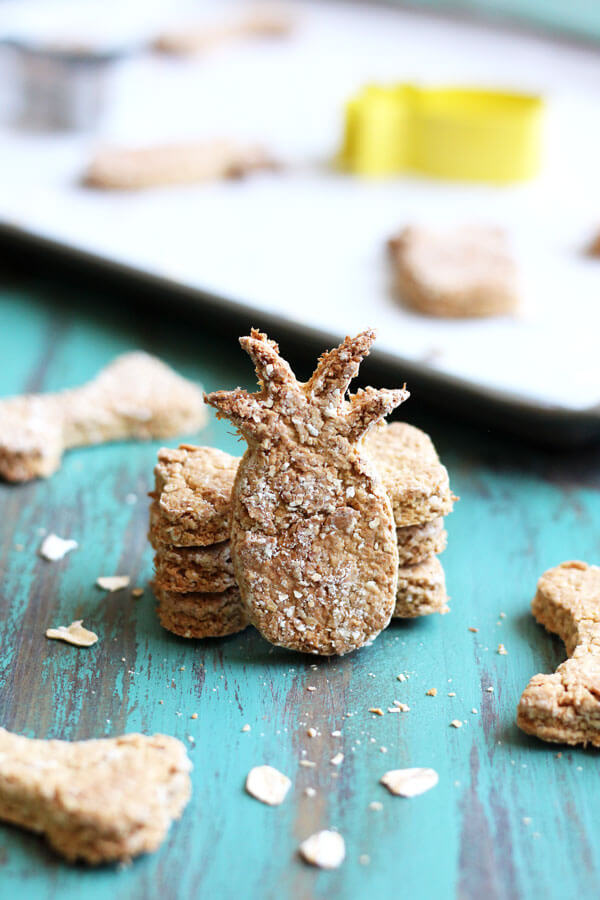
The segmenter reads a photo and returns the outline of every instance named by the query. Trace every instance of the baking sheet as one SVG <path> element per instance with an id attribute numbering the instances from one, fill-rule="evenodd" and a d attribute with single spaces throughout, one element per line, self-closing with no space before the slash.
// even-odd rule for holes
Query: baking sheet
<path id="1" fill-rule="evenodd" d="M 586 258 L 582 250 L 600 221 L 597 204 L 600 184 L 600 128 L 596 106 L 600 88 L 600 57 L 594 50 L 383 7 L 336 3 L 295 3 L 299 28 L 291 39 L 232 43 L 195 60 L 175 60 L 137 54 L 118 65 L 111 76 L 109 105 L 96 134 L 83 136 L 32 134 L 16 129 L 6 117 L 0 136 L 0 220 L 16 230 L 197 292 L 198 304 L 207 293 L 251 310 L 259 327 L 262 314 L 336 338 L 371 325 L 379 330 L 378 350 L 405 365 L 408 380 L 412 365 L 442 379 L 460 380 L 471 388 L 532 409 L 600 417 L 600 262 Z M 363 181 L 336 172 L 329 164 L 340 140 L 343 101 L 370 80 L 470 84 L 543 92 L 548 99 L 547 152 L 542 175 L 527 185 L 497 188 L 403 177 L 384 181 Z M 384 242 L 394 231 L 413 220 L 424 223 L 483 222 L 503 225 L 510 231 L 522 276 L 524 304 L 517 317 L 453 322 L 422 317 L 404 309 L 392 292 Z M 78 180 L 93 148 L 100 142 L 139 143 L 224 134 L 259 140 L 288 164 L 284 172 L 258 175 L 246 181 L 155 190 L 136 194 L 103 193 L 80 187 Z M 139 8 L 139 33 L 174 13 L 154 3 L 147 15 Z M 220 12 L 236 4 L 202 5 L 203 13 Z M 129 35 L 136 8 L 130 6 Z"/>

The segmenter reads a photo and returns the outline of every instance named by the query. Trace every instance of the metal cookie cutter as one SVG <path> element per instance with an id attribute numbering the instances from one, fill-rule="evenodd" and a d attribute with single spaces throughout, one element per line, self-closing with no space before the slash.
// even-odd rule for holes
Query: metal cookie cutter
<path id="1" fill-rule="evenodd" d="M 107 74 L 111 65 L 123 55 L 119 50 L 90 48 L 83 45 L 40 44 L 16 39 L 8 39 L 2 43 L 12 49 L 16 66 L 17 84 L 19 88 L 18 105 L 18 115 L 20 124 L 35 130 L 60 130 L 85 129 L 95 126 L 104 107 L 106 92 Z"/>
<path id="2" fill-rule="evenodd" d="M 543 99 L 534 95 L 462 88 L 421 88 L 406 83 L 392 86 L 368 85 L 347 104 L 344 141 L 339 158 L 340 165 L 349 172 L 367 176 L 386 176 L 410 171 L 446 179 L 506 183 L 531 178 L 539 171 L 542 139 Z"/>

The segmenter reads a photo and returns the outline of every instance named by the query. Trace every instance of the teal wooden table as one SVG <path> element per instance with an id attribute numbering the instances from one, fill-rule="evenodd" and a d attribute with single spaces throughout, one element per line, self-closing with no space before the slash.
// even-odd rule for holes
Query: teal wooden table
<path id="1" fill-rule="evenodd" d="M 130 573 L 133 585 L 147 586 L 153 568 L 146 536 L 147 500 L 158 443 L 119 444 L 70 452 L 55 477 L 23 486 L 0 486 L 0 725 L 27 736 L 81 739 L 138 730 L 171 734 L 186 742 L 194 765 L 192 800 L 160 851 L 123 868 L 68 867 L 35 836 L 0 824 L 0 898 L 112 900 L 218 898 L 397 898 L 512 898 L 597 898 L 600 894 L 600 822 L 597 811 L 598 753 L 546 745 L 520 733 L 514 724 L 517 699 L 532 673 L 552 670 L 563 658 L 563 646 L 534 623 L 528 607 L 541 571 L 571 557 L 598 562 L 600 547 L 600 469 L 597 452 L 555 455 L 425 414 L 417 397 L 402 407 L 407 418 L 430 431 L 461 500 L 448 522 L 449 547 L 443 558 L 451 597 L 451 614 L 391 626 L 372 646 L 342 659 L 316 660 L 272 648 L 251 629 L 233 638 L 193 643 L 176 638 L 159 627 L 150 590 L 137 600 L 127 591 L 106 596 L 93 585 L 98 575 Z M 254 385 L 250 365 L 233 340 L 216 336 L 201 322 L 181 321 L 168 303 L 169 318 L 131 308 L 113 287 L 109 306 L 102 290 L 14 273 L 4 279 L 0 299 L 0 394 L 56 389 L 82 382 L 118 353 L 141 346 L 210 388 Z M 299 841 L 326 826 L 339 829 L 347 843 L 347 860 L 338 871 L 320 873 L 297 858 Z M 294 786 L 283 806 L 269 809 L 244 794 L 247 770 L 265 762 L 290 775 Z M 386 769 L 430 765 L 440 773 L 439 787 L 413 800 L 392 797 L 377 782 Z M 79 618 L 99 634 L 100 641 L 87 651 L 44 639 L 44 629 Z M 43 529 L 78 540 L 79 548 L 60 562 L 48 563 L 36 556 Z M 196 441 L 239 453 L 239 444 L 228 426 L 212 420 Z M 374 717 L 368 707 L 388 708 L 396 698 L 411 706 L 407 713 Z M 339 769 L 329 763 L 339 749 L 345 756 Z M 311 725 L 322 734 L 313 740 L 305 734 Z M 298 765 L 303 757 L 315 761 L 315 769 Z M 465 721 L 461 730 L 449 726 L 456 717 Z M 303 795 L 307 785 L 318 790 L 314 798 Z M 308 375 L 308 358 L 298 374 Z M 500 641 L 509 654 L 495 652 Z"/>

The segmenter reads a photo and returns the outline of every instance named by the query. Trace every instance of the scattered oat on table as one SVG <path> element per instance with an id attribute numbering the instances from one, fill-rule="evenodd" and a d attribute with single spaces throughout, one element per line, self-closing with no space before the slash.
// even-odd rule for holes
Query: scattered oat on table
<path id="1" fill-rule="evenodd" d="M 241 730 L 243 732 L 248 732 L 251 730 L 251 726 L 248 724 L 244 724 Z"/>
<path id="2" fill-rule="evenodd" d="M 56 561 L 62 559 L 68 553 L 78 547 L 78 542 L 71 539 L 64 539 L 52 533 L 47 536 L 42 543 L 39 552 L 40 556 L 49 561 Z"/>
<path id="3" fill-rule="evenodd" d="M 463 726 L 463 722 L 461 720 L 455 719 L 451 721 L 450 725 L 455 728 L 460 728 Z"/>
<path id="4" fill-rule="evenodd" d="M 497 650 L 498 655 L 508 655 L 508 652 L 505 647 L 503 643 L 499 643 Z"/>
<path id="5" fill-rule="evenodd" d="M 384 714 L 383 710 L 381 708 L 377 707 L 378 708 L 369 708 L 369 712 L 379 716 L 383 716 Z"/>
<path id="6" fill-rule="evenodd" d="M 380 780 L 380 783 L 384 785 L 394 795 L 406 797 L 413 797 L 421 794 L 429 790 L 437 785 L 439 780 L 439 776 L 433 768 L 410 768 L 391 770 L 385 773 Z"/>
<path id="7" fill-rule="evenodd" d="M 342 763 L 344 758 L 344 754 L 340 752 L 338 752 L 330 761 L 332 765 L 337 766 L 338 766 Z"/>
<path id="8" fill-rule="evenodd" d="M 369 809 L 373 811 L 381 811 L 383 808 L 383 804 L 379 801 L 373 801 L 369 803 Z"/>
<path id="9" fill-rule="evenodd" d="M 46 630 L 45 634 L 47 638 L 61 640 L 76 646 L 83 647 L 90 647 L 98 641 L 98 636 L 93 632 L 83 627 L 82 624 L 83 620 L 76 620 L 68 626 L 60 626 L 56 628 L 50 628 Z"/>
<path id="10" fill-rule="evenodd" d="M 291 780 L 286 776 L 273 767 L 266 765 L 253 767 L 248 774 L 245 786 L 247 792 L 252 796 L 267 805 L 276 806 L 283 802 L 291 786 Z"/>
<path id="11" fill-rule="evenodd" d="M 330 869 L 338 868 L 345 859 L 345 843 L 343 838 L 338 832 L 323 830 L 310 836 L 300 845 L 299 852 L 306 862 L 319 868 Z"/>
<path id="12" fill-rule="evenodd" d="M 144 593 L 144 589 L 140 587 L 135 587 L 137 588 L 132 589 L 131 593 L 134 598 L 140 598 Z"/>
<path id="13" fill-rule="evenodd" d="M 115 592 L 123 589 L 129 586 L 130 582 L 130 576 L 122 575 L 116 575 L 114 576 L 101 576 L 97 578 L 96 585 L 107 592 Z"/>
<path id="14" fill-rule="evenodd" d="M 435 688 L 431 688 L 426 692 L 426 696 L 428 696 L 435 697 L 437 694 L 437 689 Z"/>

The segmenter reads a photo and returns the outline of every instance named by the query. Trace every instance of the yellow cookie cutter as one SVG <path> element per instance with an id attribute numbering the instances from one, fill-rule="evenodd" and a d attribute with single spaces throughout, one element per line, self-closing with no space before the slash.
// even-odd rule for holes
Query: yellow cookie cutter
<path id="1" fill-rule="evenodd" d="M 368 85 L 347 104 L 344 142 L 339 158 L 340 165 L 348 171 L 365 176 L 382 176 L 412 171 L 446 179 L 506 183 L 530 178 L 538 172 L 541 158 L 543 100 L 540 96 L 463 88 L 421 88 L 407 83 L 392 86 Z"/>

